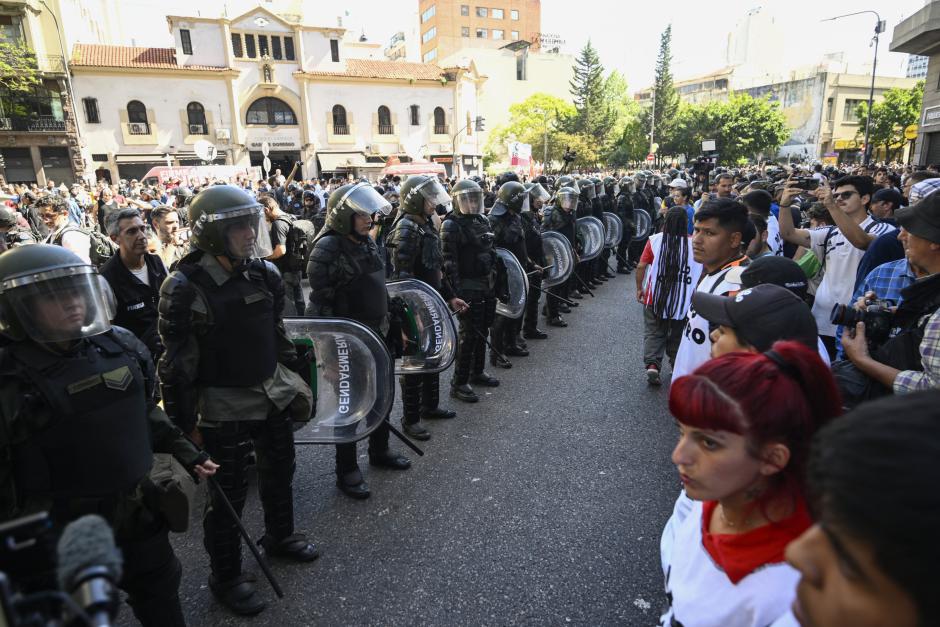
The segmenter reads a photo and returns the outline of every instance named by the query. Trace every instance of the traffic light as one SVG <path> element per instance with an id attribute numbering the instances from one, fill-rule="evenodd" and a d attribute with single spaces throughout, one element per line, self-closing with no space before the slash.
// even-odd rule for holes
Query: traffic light
<path id="1" fill-rule="evenodd" d="M 485 131 L 485 119 L 481 116 L 477 116 L 475 119 L 475 131 L 480 132 Z"/>

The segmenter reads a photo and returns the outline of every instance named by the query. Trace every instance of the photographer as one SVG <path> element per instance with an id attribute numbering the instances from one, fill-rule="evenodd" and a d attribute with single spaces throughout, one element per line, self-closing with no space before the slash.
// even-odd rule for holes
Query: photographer
<path id="1" fill-rule="evenodd" d="M 858 322 L 853 332 L 849 329 L 842 335 L 842 343 L 848 360 L 873 382 L 863 393 L 868 397 L 877 396 L 891 390 L 897 393 L 940 387 L 940 302 L 940 225 L 940 195 L 933 193 L 919 204 L 899 210 L 896 215 L 901 228 L 900 238 L 905 248 L 909 263 L 927 275 L 901 290 L 902 301 L 895 314 L 892 323 L 900 330 L 895 336 L 873 351 L 869 348 L 865 322 Z"/>
<path id="2" fill-rule="evenodd" d="M 0 207 L 0 252 L 24 245 L 36 243 L 36 237 L 29 228 L 21 225 L 17 212 L 6 207 Z"/>

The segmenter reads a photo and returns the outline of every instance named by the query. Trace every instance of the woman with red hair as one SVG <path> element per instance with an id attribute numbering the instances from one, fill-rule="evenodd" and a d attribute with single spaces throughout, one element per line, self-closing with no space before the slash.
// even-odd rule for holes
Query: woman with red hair
<path id="1" fill-rule="evenodd" d="M 661 539 L 661 555 L 670 605 L 662 617 L 662 624 L 689 627 L 764 627 L 793 619 L 788 616 L 800 574 L 783 560 L 785 546 L 812 525 L 805 503 L 803 476 L 811 437 L 822 425 L 841 412 L 841 401 L 829 370 L 818 354 L 799 342 L 777 342 L 764 353 L 729 353 L 702 365 L 690 375 L 679 378 L 671 385 L 669 405 L 679 429 L 679 440 L 671 456 L 684 487 Z"/>

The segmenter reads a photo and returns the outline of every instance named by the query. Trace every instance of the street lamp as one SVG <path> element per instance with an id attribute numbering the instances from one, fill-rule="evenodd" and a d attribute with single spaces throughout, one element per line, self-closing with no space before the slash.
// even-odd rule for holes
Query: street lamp
<path id="1" fill-rule="evenodd" d="M 876 23 L 873 40 L 874 46 L 874 56 L 871 77 L 871 82 L 868 103 L 868 113 L 866 122 L 865 137 L 864 166 L 870 165 L 872 151 L 869 139 L 871 123 L 878 50 L 880 33 L 884 32 L 886 28 L 885 22 L 881 19 L 879 14 L 872 10 L 866 10 L 837 16 L 820 21 L 831 21 L 847 17 L 863 14 L 872 14 L 876 16 Z"/>

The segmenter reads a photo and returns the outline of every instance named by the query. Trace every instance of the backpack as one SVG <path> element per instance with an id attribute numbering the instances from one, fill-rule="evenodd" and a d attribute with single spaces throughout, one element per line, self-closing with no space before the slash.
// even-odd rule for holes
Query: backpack
<path id="1" fill-rule="evenodd" d="M 299 219 L 288 220 L 282 217 L 280 219 L 287 221 L 289 225 L 286 244 L 285 266 L 288 271 L 295 272 L 303 272 L 306 268 L 312 248 L 312 243 L 316 233 L 316 228 L 311 220 Z"/>
<path id="2" fill-rule="evenodd" d="M 89 237 L 89 258 L 91 263 L 95 268 L 99 269 L 113 257 L 117 254 L 119 249 L 117 244 L 111 240 L 108 236 L 96 229 L 92 228 L 80 227 L 70 224 L 56 233 L 51 243 L 60 246 L 62 245 L 62 240 L 65 234 L 70 231 L 78 231 Z"/>

